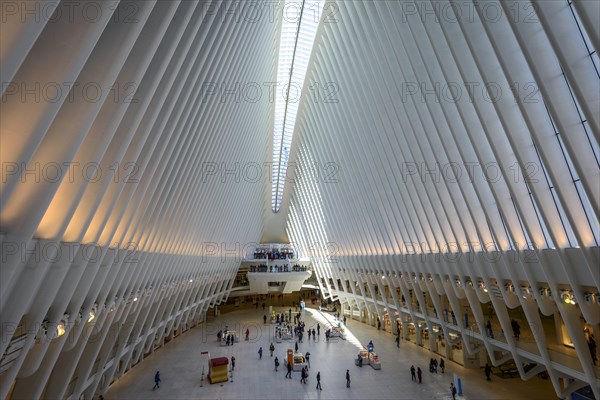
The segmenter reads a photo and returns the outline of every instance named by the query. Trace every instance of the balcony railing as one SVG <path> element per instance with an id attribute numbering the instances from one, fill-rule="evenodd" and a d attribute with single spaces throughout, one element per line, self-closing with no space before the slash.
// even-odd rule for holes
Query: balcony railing
<path id="1" fill-rule="evenodd" d="M 253 273 L 274 273 L 297 272 L 301 272 L 312 271 L 308 266 L 298 264 L 292 265 L 288 262 L 287 264 L 279 265 L 273 265 L 267 266 L 266 264 L 256 265 L 250 265 L 248 271 L 248 272 Z"/>

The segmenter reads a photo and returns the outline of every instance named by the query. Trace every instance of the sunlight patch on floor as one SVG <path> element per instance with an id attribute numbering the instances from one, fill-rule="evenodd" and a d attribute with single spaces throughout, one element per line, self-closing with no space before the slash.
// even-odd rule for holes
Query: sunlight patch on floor
<path id="1" fill-rule="evenodd" d="M 365 349 L 365 348 L 344 323 L 333 316 L 322 312 L 318 310 L 310 308 L 306 308 L 305 311 L 309 312 L 313 318 L 322 324 L 328 327 L 333 326 L 338 326 L 339 323 L 344 328 L 346 336 L 346 340 L 356 346 L 359 351 Z"/>

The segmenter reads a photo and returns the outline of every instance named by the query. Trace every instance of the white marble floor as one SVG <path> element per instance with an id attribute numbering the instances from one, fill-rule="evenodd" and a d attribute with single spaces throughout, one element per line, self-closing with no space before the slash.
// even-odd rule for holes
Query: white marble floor
<path id="1" fill-rule="evenodd" d="M 273 325 L 263 325 L 263 310 L 244 309 L 228 313 L 189 331 L 164 346 L 128 372 L 110 387 L 104 399 L 345 399 L 451 399 L 449 388 L 454 372 L 462 378 L 463 395 L 457 399 L 479 400 L 511 399 L 545 400 L 557 399 L 549 382 L 537 378 L 524 382 L 518 378 L 502 379 L 494 376 L 491 382 L 487 382 L 482 371 L 466 369 L 452 362 L 446 362 L 445 374 L 429 374 L 428 367 L 430 352 L 412 343 L 404 342 L 397 348 L 392 335 L 356 321 L 347 320 L 350 334 L 347 340 L 336 339 L 326 342 L 323 329 L 317 341 L 308 341 L 307 336 L 299 346 L 299 352 L 310 351 L 311 370 L 307 385 L 300 383 L 300 372 L 293 372 L 293 379 L 284 379 L 285 369 L 282 362 L 278 372 L 274 371 L 273 359 L 269 355 L 268 349 L 273 337 Z M 229 382 L 210 385 L 205 378 L 201 383 L 203 367 L 200 362 L 200 354 L 209 350 L 211 357 L 236 356 L 236 366 Z M 371 339 L 376 351 L 380 356 L 382 369 L 377 371 L 368 366 L 358 367 L 353 364 L 359 345 L 366 346 Z M 240 332 L 250 329 L 250 340 L 223 347 L 217 342 L 216 333 L 226 325 Z M 323 327 L 323 314 L 315 310 L 307 310 L 303 319 L 310 328 L 319 321 Z M 423 384 L 411 382 L 409 369 L 412 364 L 423 369 Z M 275 354 L 283 362 L 287 348 L 294 348 L 294 341 L 275 344 Z M 154 373 L 160 369 L 162 381 L 160 389 L 152 392 Z M 317 370 L 321 372 L 322 391 L 315 390 Z M 350 369 L 351 387 L 346 389 L 345 378 L 346 369 Z M 262 359 L 257 354 L 260 345 L 264 351 Z M 288 308 L 279 307 L 277 311 L 282 312 Z"/>

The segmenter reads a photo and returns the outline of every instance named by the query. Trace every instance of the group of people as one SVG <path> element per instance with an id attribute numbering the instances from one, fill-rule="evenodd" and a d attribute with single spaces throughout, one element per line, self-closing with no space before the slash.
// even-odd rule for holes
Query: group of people
<path id="1" fill-rule="evenodd" d="M 303 342 L 304 333 L 307 333 L 310 341 L 311 335 L 316 342 L 317 338 L 317 335 L 320 335 L 320 326 L 317 322 L 316 328 L 307 328 L 305 324 L 300 317 L 301 313 L 294 314 L 294 322 L 295 326 L 292 326 L 289 322 L 289 318 L 291 318 L 292 314 L 291 308 L 289 311 L 289 317 L 285 314 L 277 314 L 275 318 L 277 325 L 276 329 L 278 338 L 282 340 L 282 332 L 289 332 L 292 338 L 296 338 L 298 342 Z"/>
<path id="2" fill-rule="evenodd" d="M 299 342 L 303 342 L 302 341 L 304 333 L 305 325 L 303 322 L 299 322 L 297 326 L 295 326 L 293 330 L 294 334 L 297 338 Z"/>
<path id="3" fill-rule="evenodd" d="M 276 324 L 280 324 L 289 323 L 290 319 L 285 313 L 281 313 L 283 314 L 276 314 L 275 316 L 275 320 Z M 291 311 L 290 314 L 291 316 Z"/>
<path id="4" fill-rule="evenodd" d="M 307 266 L 302 265 L 298 264 L 294 264 L 292 267 L 292 271 L 295 272 L 303 272 L 308 270 Z"/>
<path id="5" fill-rule="evenodd" d="M 249 270 L 249 272 L 267 272 L 268 270 L 268 268 L 266 264 L 260 264 L 256 266 L 254 265 L 250 265 Z"/>
<path id="6" fill-rule="evenodd" d="M 232 345 L 234 345 L 235 339 L 235 335 L 233 334 L 227 333 L 227 331 L 226 330 L 225 335 L 222 330 L 218 330 L 220 331 L 217 333 L 218 342 L 219 341 L 225 340 L 227 346 Z"/>
<path id="7" fill-rule="evenodd" d="M 298 340 L 295 344 L 295 352 L 299 350 L 298 341 L 302 343 L 302 338 L 305 331 L 311 336 L 316 340 L 317 335 L 320 335 L 320 326 L 317 322 L 316 327 L 306 328 L 305 324 L 301 319 L 301 314 L 294 315 L 294 321 L 297 325 L 292 329 Z M 224 330 L 218 330 L 217 337 L 219 341 L 225 340 L 228 345 L 233 345 L 235 341 L 235 335 L 229 332 L 226 325 Z M 307 365 L 302 368 L 300 381 L 306 385 L 309 374 L 310 364 L 310 352 L 306 352 L 304 356 Z M 290 328 L 289 321 L 292 316 L 291 308 L 288 315 L 282 314 L 276 315 L 276 321 L 280 324 L 287 323 L 288 330 Z M 154 385 L 153 390 L 160 388 L 161 377 L 158 370 L 154 377 Z M 317 384 L 315 389 L 322 390 L 321 381 L 321 375 L 319 370 L 316 375 Z M 286 362 L 287 371 L 285 378 L 291 379 L 292 367 L 291 363 Z M 275 356 L 274 359 L 274 371 L 277 372 L 280 365 L 279 357 Z M 230 363 L 231 371 L 234 371 L 236 360 L 234 356 L 231 356 Z M 350 376 L 348 368 L 346 371 L 346 387 L 350 388 Z M 274 356 L 275 346 L 271 341 L 269 348 L 270 356 Z M 262 345 L 258 350 L 259 359 L 262 359 L 263 351 Z M 248 340 L 250 332 L 248 327 L 245 331 L 246 340 Z M 325 334 L 329 337 L 332 329 L 328 329 Z"/>
<path id="8" fill-rule="evenodd" d="M 445 367 L 445 363 L 443 358 L 440 358 L 439 365 L 437 359 L 431 357 L 429 365 L 429 369 L 430 373 L 437 373 L 438 365 L 442 373 L 444 373 Z"/>
<path id="9" fill-rule="evenodd" d="M 294 255 L 293 251 L 284 249 L 283 250 L 277 251 L 262 250 L 258 250 L 254 252 L 254 259 L 267 259 L 271 260 L 280 259 L 293 259 Z"/>
<path id="10" fill-rule="evenodd" d="M 305 384 L 307 383 L 307 379 L 309 375 L 310 363 L 310 352 L 306 352 L 304 357 L 308 365 L 304 366 L 301 371 L 301 377 L 300 381 Z M 292 364 L 286 361 L 287 372 L 284 378 L 287 379 L 291 379 L 292 368 Z M 316 389 L 323 390 L 320 382 L 321 378 L 320 371 L 316 374 L 317 385 Z M 278 357 L 276 356 L 274 359 L 274 371 L 277 372 L 280 364 Z M 272 342 L 269 348 L 272 357 L 273 356 L 274 346 Z M 260 347 L 258 351 L 259 353 L 259 357 L 262 358 L 262 347 Z M 295 352 L 298 352 L 298 341 L 295 344 Z"/>
<path id="11" fill-rule="evenodd" d="M 422 383 L 422 370 L 418 366 L 416 370 L 414 366 L 415 365 L 411 365 L 410 371 L 411 373 L 411 380 L 413 381 L 417 381 L 418 378 L 418 384 Z"/>
<path id="12" fill-rule="evenodd" d="M 301 373 L 301 382 L 305 384 L 307 383 L 306 379 L 308 376 L 308 367 L 306 366 L 302 368 Z"/>
<path id="13" fill-rule="evenodd" d="M 295 321 L 297 324 L 293 329 L 293 336 L 297 337 L 299 342 L 303 342 L 304 331 L 306 331 L 308 335 L 309 341 L 311 337 L 311 334 L 315 341 L 317 340 L 317 335 L 320 335 L 320 325 L 317 323 L 316 325 L 317 329 L 313 328 L 307 328 L 304 322 L 300 318 L 299 314 L 295 317 Z"/>
<path id="14" fill-rule="evenodd" d="M 250 272 L 268 272 L 272 273 L 277 272 L 295 272 L 306 271 L 308 267 L 297 264 L 293 265 L 291 268 L 285 264 L 279 265 L 272 265 L 268 267 L 264 264 L 261 264 L 257 266 L 250 265 Z"/>
<path id="15" fill-rule="evenodd" d="M 301 377 L 300 382 L 306 384 L 307 384 L 307 379 L 309 375 L 309 366 L 304 366 L 301 371 Z M 291 373 L 292 371 L 292 367 L 291 363 L 287 363 L 287 372 L 284 378 L 287 379 L 292 379 Z M 321 382 L 321 378 L 320 371 L 318 371 L 316 377 L 317 382 L 316 389 L 318 390 L 322 390 Z M 279 366 L 279 362 L 276 356 L 275 361 L 275 371 L 277 371 L 277 367 Z M 349 373 L 347 369 L 347 381 L 349 386 Z"/>
<path id="16" fill-rule="evenodd" d="M 327 341 L 332 337 L 333 333 L 332 329 L 330 328 L 325 331 L 325 336 Z"/>

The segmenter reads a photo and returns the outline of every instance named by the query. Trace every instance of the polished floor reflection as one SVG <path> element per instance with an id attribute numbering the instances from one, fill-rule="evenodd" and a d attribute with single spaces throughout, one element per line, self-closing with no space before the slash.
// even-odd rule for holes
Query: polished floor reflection
<path id="1" fill-rule="evenodd" d="M 556 398 L 550 383 L 536 377 L 526 383 L 518 378 L 504 379 L 494 376 L 491 382 L 486 381 L 483 371 L 466 369 L 452 362 L 447 362 L 445 374 L 432 374 L 428 372 L 429 351 L 404 341 L 397 349 L 393 335 L 353 320 L 348 320 L 348 329 L 353 336 L 346 340 L 336 339 L 326 342 L 323 328 L 317 341 L 304 337 L 303 343 L 299 343 L 299 352 L 310 352 L 311 369 L 307 384 L 300 383 L 300 372 L 293 372 L 292 380 L 283 378 L 286 372 L 283 363 L 276 373 L 268 349 L 272 340 L 275 345 L 274 355 L 283 361 L 287 348 L 294 348 L 294 341 L 277 343 L 273 339 L 273 325 L 263 325 L 263 310 L 246 309 L 225 313 L 213 320 L 189 331 L 169 343 L 125 374 L 105 395 L 105 399 L 196 399 L 200 398 L 239 399 L 451 399 L 449 388 L 454 372 L 461 377 L 464 394 L 457 399 L 511 399 L 545 400 Z M 228 382 L 210 385 L 206 379 L 202 382 L 201 352 L 208 351 L 212 357 L 236 357 L 236 367 Z M 354 363 L 359 344 L 366 346 L 371 339 L 380 358 L 382 367 L 378 372 L 369 366 L 357 367 Z M 237 342 L 232 346 L 219 346 L 215 334 L 226 325 L 239 332 L 249 328 L 251 340 Z M 331 320 L 331 315 L 308 309 L 302 318 L 310 328 L 319 322 L 323 326 L 324 317 Z M 411 382 L 409 369 L 412 364 L 423 370 L 423 384 Z M 162 382 L 159 390 L 152 391 L 156 370 L 160 370 Z M 317 391 L 315 376 L 320 371 L 323 391 Z M 345 370 L 350 369 L 351 387 L 346 389 Z M 265 350 L 261 360 L 257 353 L 260 346 Z M 281 307 L 276 312 L 283 312 L 289 309 Z"/>

